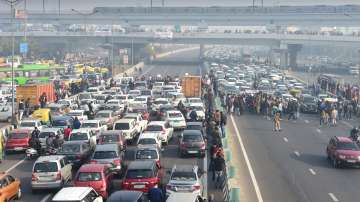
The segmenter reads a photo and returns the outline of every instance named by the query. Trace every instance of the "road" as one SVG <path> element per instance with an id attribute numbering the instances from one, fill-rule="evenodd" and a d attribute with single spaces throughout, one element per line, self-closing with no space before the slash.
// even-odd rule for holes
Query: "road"
<path id="1" fill-rule="evenodd" d="M 24 153 L 19 153 L 15 154 L 11 154 L 7 155 L 4 161 L 0 165 L 0 170 L 8 172 L 19 178 L 20 178 L 22 186 L 23 196 L 20 201 L 25 202 L 34 202 L 45 201 L 52 196 L 55 192 L 44 191 L 35 195 L 31 193 L 31 172 L 34 161 L 24 160 Z M 175 138 L 171 140 L 169 144 L 165 149 L 163 153 L 162 163 L 165 170 L 171 170 L 172 166 L 176 164 L 180 164 L 182 165 L 186 164 L 197 165 L 202 169 L 204 169 L 204 165 L 207 165 L 207 157 L 203 159 L 199 158 L 179 158 L 177 150 L 178 146 L 178 140 L 176 136 L 178 136 L 180 132 L 176 131 L 174 135 Z M 161 74 L 161 75 L 180 76 L 188 73 L 196 75 L 200 75 L 200 69 L 196 66 L 157 66 L 151 65 L 144 67 L 143 72 L 144 76 L 156 75 Z M 198 51 L 190 51 L 188 52 L 180 53 L 176 56 L 169 56 L 170 59 L 178 58 L 180 60 L 186 58 L 192 58 L 194 54 L 198 54 Z M 126 160 L 131 160 L 133 155 L 133 147 L 129 146 L 126 155 Z M 167 178 L 170 176 L 166 176 L 163 182 L 167 182 Z M 207 180 L 206 174 L 204 175 L 205 183 Z"/>
<path id="2" fill-rule="evenodd" d="M 311 84 L 314 82 L 316 82 L 318 77 L 321 74 L 317 73 L 314 73 L 298 72 L 293 71 L 288 73 L 291 75 L 293 75 L 302 80 L 303 82 Z M 360 78 L 358 75 L 337 75 L 341 78 L 341 82 L 345 83 L 356 84 L 359 82 Z M 335 73 L 334 75 L 336 75 Z"/>

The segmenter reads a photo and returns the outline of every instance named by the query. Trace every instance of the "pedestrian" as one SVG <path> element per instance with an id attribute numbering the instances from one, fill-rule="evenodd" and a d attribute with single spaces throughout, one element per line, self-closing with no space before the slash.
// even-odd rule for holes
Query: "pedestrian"
<path id="1" fill-rule="evenodd" d="M 27 118 L 30 114 L 30 98 L 27 98 L 24 104 L 25 108 L 25 109 L 24 113 Z"/>
<path id="2" fill-rule="evenodd" d="M 220 111 L 217 109 L 215 112 L 214 116 L 214 120 L 216 124 L 216 126 L 219 126 L 220 125 L 221 117 Z"/>
<path id="3" fill-rule="evenodd" d="M 5 155 L 4 149 L 5 143 L 4 137 L 2 133 L 0 133 L 0 162 L 1 164 L 3 160 Z"/>
<path id="4" fill-rule="evenodd" d="M 225 126 L 227 122 L 227 118 L 226 114 L 221 111 L 220 114 L 220 125 L 222 137 L 224 138 L 226 134 L 225 133 Z"/>
<path id="5" fill-rule="evenodd" d="M 40 96 L 39 100 L 41 109 L 42 108 L 45 108 L 47 101 L 47 97 L 45 92 L 43 92 L 44 93 Z"/>
<path id="6" fill-rule="evenodd" d="M 25 108 L 24 99 L 21 99 L 19 102 L 18 106 L 19 114 L 19 119 L 21 122 L 24 112 Z"/>
<path id="7" fill-rule="evenodd" d="M 275 111 L 274 120 L 273 118 L 274 124 L 274 131 L 281 131 L 281 127 L 280 123 L 281 119 L 281 116 L 279 111 L 277 111 L 276 113 Z"/>
<path id="8" fill-rule="evenodd" d="M 223 176 L 223 172 L 225 168 L 225 162 L 224 158 L 220 155 L 217 155 L 215 159 L 214 160 L 214 165 L 215 177 L 214 182 L 215 180 L 215 188 L 220 188 L 221 186 L 221 181 Z"/>
<path id="9" fill-rule="evenodd" d="M 337 112 L 336 108 L 333 108 L 331 112 L 331 115 L 332 125 L 335 126 L 337 125 L 337 121 L 338 111 Z"/>
<path id="10" fill-rule="evenodd" d="M 75 118 L 73 122 L 73 129 L 79 129 L 81 125 L 81 123 L 78 118 L 79 117 L 75 117 Z"/>
<path id="11" fill-rule="evenodd" d="M 69 139 L 71 132 L 72 131 L 71 126 L 68 126 L 68 127 L 64 129 L 64 139 L 67 140 Z"/>

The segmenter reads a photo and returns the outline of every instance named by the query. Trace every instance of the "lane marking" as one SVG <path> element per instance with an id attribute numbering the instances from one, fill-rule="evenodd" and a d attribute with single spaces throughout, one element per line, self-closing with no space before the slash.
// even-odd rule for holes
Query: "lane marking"
<path id="1" fill-rule="evenodd" d="M 322 133 L 322 131 L 318 128 L 315 130 L 319 133 Z"/>
<path id="2" fill-rule="evenodd" d="M 309 170 L 312 175 L 316 175 L 316 173 L 313 169 L 309 168 Z"/>
<path id="3" fill-rule="evenodd" d="M 353 126 L 349 123 L 345 121 L 341 120 L 343 121 L 340 122 L 347 126 L 351 128 L 353 128 Z"/>
<path id="4" fill-rule="evenodd" d="M 333 201 L 335 202 L 339 202 L 339 201 L 333 193 L 328 193 L 328 194 Z"/>
<path id="5" fill-rule="evenodd" d="M 53 195 L 50 193 L 45 196 L 43 197 L 45 198 L 41 198 L 43 199 L 39 202 L 45 202 Z"/>
<path id="6" fill-rule="evenodd" d="M 285 137 L 283 137 L 284 141 L 287 142 L 288 142 L 288 139 Z"/>
<path id="7" fill-rule="evenodd" d="M 244 158 L 252 181 L 258 201 L 259 202 L 263 202 L 263 200 L 260 189 L 258 184 L 252 167 L 248 156 L 242 139 L 237 126 L 235 123 L 233 116 L 233 115 L 230 116 L 232 123 L 232 124 L 235 130 L 236 135 L 240 145 Z"/>
<path id="8" fill-rule="evenodd" d="M 5 173 L 9 173 L 10 172 L 22 163 L 27 159 L 25 158 L 19 161 L 15 164 L 5 171 Z"/>
<path id="9" fill-rule="evenodd" d="M 300 153 L 299 152 L 295 150 L 294 152 L 296 156 L 300 157 Z"/>
<path id="10" fill-rule="evenodd" d="M 307 120 L 303 120 L 306 122 L 304 123 L 309 123 L 309 121 Z"/>

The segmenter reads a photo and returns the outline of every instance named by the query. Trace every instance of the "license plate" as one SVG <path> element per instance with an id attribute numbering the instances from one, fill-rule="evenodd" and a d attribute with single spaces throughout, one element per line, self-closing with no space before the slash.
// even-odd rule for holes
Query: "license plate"
<path id="1" fill-rule="evenodd" d="M 21 147 L 16 147 L 13 149 L 18 151 L 24 149 Z"/>
<path id="2" fill-rule="evenodd" d="M 353 160 L 347 160 L 348 163 L 355 163 L 357 161 Z"/>
<path id="3" fill-rule="evenodd" d="M 140 189 L 145 188 L 145 185 L 134 185 L 135 190 L 136 189 Z"/>
<path id="4" fill-rule="evenodd" d="M 30 154 L 26 154 L 27 157 L 30 157 L 32 155 Z"/>
<path id="5" fill-rule="evenodd" d="M 188 151 L 189 154 L 194 154 L 198 153 L 198 151 Z"/>

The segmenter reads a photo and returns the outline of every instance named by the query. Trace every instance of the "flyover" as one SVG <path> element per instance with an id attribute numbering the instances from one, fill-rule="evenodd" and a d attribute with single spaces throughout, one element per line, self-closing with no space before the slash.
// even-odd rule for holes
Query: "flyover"
<path id="1" fill-rule="evenodd" d="M 312 26 L 357 26 L 360 19 L 360 6 L 354 5 L 346 5 L 344 6 L 289 6 L 267 7 L 260 8 L 256 7 L 159 7 L 97 7 L 87 13 L 83 13 L 71 11 L 51 12 L 28 11 L 27 18 L 27 23 L 59 24 L 57 25 L 82 23 L 97 24 L 142 25 L 199 25 L 200 22 L 210 26 L 215 25 L 224 25 L 262 26 L 271 24 L 281 26 L 297 25 Z M 9 12 L 2 12 L 0 15 L 0 23 L 6 23 L 10 22 L 10 17 Z M 22 23 L 24 19 L 16 19 L 15 22 Z"/>

